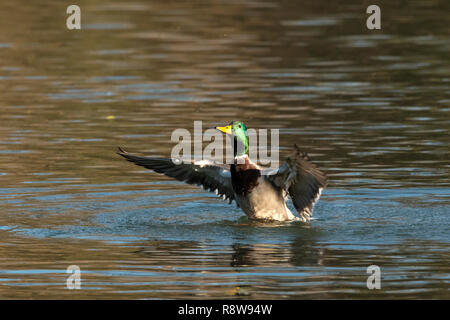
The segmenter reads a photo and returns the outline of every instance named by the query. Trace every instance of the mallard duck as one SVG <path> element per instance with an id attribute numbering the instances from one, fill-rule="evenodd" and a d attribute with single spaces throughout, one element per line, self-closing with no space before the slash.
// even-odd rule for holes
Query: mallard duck
<path id="1" fill-rule="evenodd" d="M 307 154 L 303 152 L 295 145 L 292 152 L 277 170 L 266 170 L 250 160 L 248 156 L 249 146 L 247 130 L 246 126 L 241 121 L 234 121 L 228 125 L 214 128 L 232 137 L 234 144 L 234 163 L 230 165 L 221 165 L 212 161 L 204 160 L 189 163 L 183 162 L 175 163 L 172 159 L 136 156 L 125 151 L 119 147 L 118 154 L 137 165 L 153 170 L 189 184 L 202 185 L 205 190 L 214 191 L 224 199 L 228 199 L 230 203 L 234 200 L 238 206 L 242 209 L 249 219 L 283 221 L 296 220 L 309 221 L 312 215 L 314 205 L 319 198 L 323 189 L 327 184 L 327 176 L 312 163 Z M 300 217 L 296 217 L 285 204 L 289 195 Z"/>

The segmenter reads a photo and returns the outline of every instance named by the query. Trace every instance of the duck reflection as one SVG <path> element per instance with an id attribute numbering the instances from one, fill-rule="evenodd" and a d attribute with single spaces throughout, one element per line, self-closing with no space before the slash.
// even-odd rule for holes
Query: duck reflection
<path id="1" fill-rule="evenodd" d="M 232 245 L 233 252 L 231 256 L 230 267 L 264 266 L 267 267 L 272 265 L 277 266 L 283 265 L 290 266 L 307 266 L 322 265 L 323 263 L 325 250 L 317 244 L 316 240 L 299 238 L 294 241 L 283 246 L 278 245 L 256 244 L 244 244 L 236 243 Z"/>
<path id="2" fill-rule="evenodd" d="M 254 298 L 266 298 L 273 295 L 296 297 L 334 298 L 365 297 L 388 297 L 392 292 L 387 288 L 376 293 L 366 288 L 367 275 L 366 270 L 369 265 L 379 265 L 383 271 L 383 281 L 406 296 L 413 290 L 423 290 L 424 286 L 428 287 L 427 297 L 441 294 L 441 289 L 448 275 L 448 264 L 447 245 L 431 241 L 413 241 L 396 245 L 333 243 L 320 241 L 320 229 L 312 227 L 306 231 L 296 229 L 297 235 L 286 242 L 272 243 L 250 243 L 235 242 L 229 246 L 218 243 L 211 243 L 199 241 L 149 241 L 134 254 L 141 255 L 141 266 L 152 272 L 141 277 L 147 281 L 146 289 L 156 296 L 162 285 L 172 298 L 185 296 L 187 290 L 195 297 L 213 297 L 250 296 Z M 404 252 L 401 260 L 398 252 Z M 411 272 L 411 266 L 417 268 Z"/>

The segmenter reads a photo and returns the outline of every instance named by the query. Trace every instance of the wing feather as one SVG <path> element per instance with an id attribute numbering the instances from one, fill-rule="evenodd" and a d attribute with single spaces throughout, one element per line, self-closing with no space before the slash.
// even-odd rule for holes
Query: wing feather
<path id="1" fill-rule="evenodd" d="M 270 181 L 287 191 L 293 202 L 294 206 L 304 221 L 306 220 L 310 220 L 315 202 L 319 199 L 323 188 L 327 186 L 327 176 L 311 162 L 307 154 L 299 149 L 297 145 L 294 145 L 294 149 L 291 154 L 277 171 L 273 172 L 267 176 Z"/>
<path id="2" fill-rule="evenodd" d="M 119 151 L 117 153 L 129 161 L 135 163 L 135 164 L 176 179 L 189 184 L 202 185 L 204 189 L 212 192 L 216 191 L 217 194 L 230 202 L 234 199 L 234 194 L 231 182 L 231 175 L 229 170 L 229 166 L 217 164 L 211 162 L 205 161 L 190 163 L 181 162 L 178 164 L 173 162 L 172 159 L 163 158 L 145 157 L 133 155 L 125 151 L 119 147 Z"/>

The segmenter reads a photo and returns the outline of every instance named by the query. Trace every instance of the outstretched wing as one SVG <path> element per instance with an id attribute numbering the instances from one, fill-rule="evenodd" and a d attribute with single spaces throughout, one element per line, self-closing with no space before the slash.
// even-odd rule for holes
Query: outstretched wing
<path id="1" fill-rule="evenodd" d="M 319 199 L 322 189 L 326 187 L 327 183 L 327 176 L 315 166 L 310 160 L 307 154 L 299 149 L 297 145 L 294 145 L 294 150 L 279 169 L 269 174 L 267 178 L 277 186 L 286 190 L 291 198 L 296 209 L 304 221 L 310 220 L 315 202 Z"/>
<path id="2" fill-rule="evenodd" d="M 231 175 L 229 170 L 229 166 L 223 165 L 219 165 L 209 161 L 202 161 L 195 163 L 187 163 L 181 162 L 178 164 L 174 163 L 171 159 L 135 156 L 125 151 L 119 147 L 119 151 L 117 153 L 129 161 L 144 167 L 166 175 L 189 184 L 202 185 L 205 190 L 211 191 L 223 197 L 224 200 L 228 199 L 230 204 L 234 197 L 231 181 Z"/>

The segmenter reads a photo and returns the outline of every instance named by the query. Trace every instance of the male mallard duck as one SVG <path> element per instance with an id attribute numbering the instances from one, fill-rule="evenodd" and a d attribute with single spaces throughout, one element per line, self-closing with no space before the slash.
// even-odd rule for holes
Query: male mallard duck
<path id="1" fill-rule="evenodd" d="M 312 214 L 314 204 L 319 199 L 322 190 L 327 184 L 327 176 L 310 162 L 310 158 L 295 145 L 293 151 L 280 168 L 268 172 L 250 160 L 248 156 L 248 139 L 247 130 L 243 122 L 235 121 L 224 127 L 215 127 L 221 131 L 232 136 L 234 144 L 234 163 L 230 165 L 223 165 L 217 164 L 212 161 L 203 161 L 189 163 L 181 162 L 177 164 L 170 159 L 134 156 L 119 148 L 118 154 L 136 164 L 190 184 L 202 185 L 206 190 L 214 191 L 225 199 L 229 199 L 230 204 L 233 199 L 250 219 L 286 221 L 291 220 L 309 221 Z M 292 201 L 301 218 L 295 217 L 286 205 L 287 195 L 291 197 Z"/>

